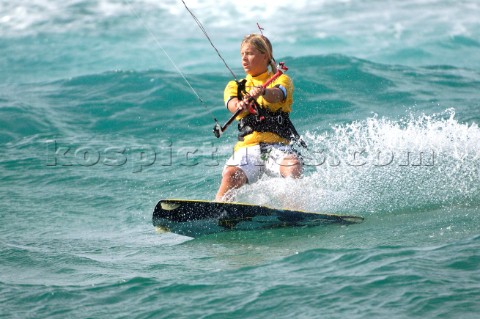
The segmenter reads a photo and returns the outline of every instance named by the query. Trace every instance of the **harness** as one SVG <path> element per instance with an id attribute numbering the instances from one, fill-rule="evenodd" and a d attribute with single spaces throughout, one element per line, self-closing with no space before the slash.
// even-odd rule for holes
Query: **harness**
<path id="1" fill-rule="evenodd" d="M 297 142 L 306 149 L 307 145 L 301 138 L 294 126 L 291 120 L 288 112 L 278 111 L 274 112 L 262 106 L 255 100 L 253 100 L 251 109 L 249 114 L 239 120 L 238 127 L 239 132 L 238 137 L 238 141 L 243 141 L 245 136 L 253 133 L 254 131 L 259 132 L 271 132 L 291 142 Z M 237 97 L 240 101 L 243 97 L 247 93 L 245 89 L 246 80 L 237 81 Z"/>
<path id="2" fill-rule="evenodd" d="M 296 131 L 289 117 L 289 113 L 280 111 L 272 112 L 265 108 L 258 108 L 258 115 L 250 114 L 241 119 L 238 124 L 239 133 L 237 138 L 241 141 L 243 141 L 245 136 L 253 133 L 254 131 L 259 132 L 272 132 L 289 141 L 298 140 L 300 137 Z"/>

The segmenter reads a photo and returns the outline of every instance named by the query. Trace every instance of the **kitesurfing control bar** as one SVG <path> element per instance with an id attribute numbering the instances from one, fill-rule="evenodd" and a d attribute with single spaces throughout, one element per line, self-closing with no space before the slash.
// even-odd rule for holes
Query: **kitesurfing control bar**
<path id="1" fill-rule="evenodd" d="M 243 109 L 238 109 L 229 119 L 222 127 L 217 121 L 213 129 L 214 136 L 215 135 L 218 139 L 228 127 L 235 119 L 240 113 L 244 111 Z M 268 85 L 269 85 L 285 72 L 289 69 L 285 66 L 284 62 L 280 62 L 277 67 L 278 69 L 276 73 L 268 80 L 261 86 L 265 89 L 266 89 Z"/>

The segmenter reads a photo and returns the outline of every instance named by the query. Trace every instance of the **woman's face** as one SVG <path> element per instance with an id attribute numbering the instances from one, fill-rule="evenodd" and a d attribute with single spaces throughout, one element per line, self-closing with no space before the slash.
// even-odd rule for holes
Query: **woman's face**
<path id="1" fill-rule="evenodd" d="M 257 76 L 267 71 L 268 59 L 266 53 L 262 53 L 251 44 L 246 43 L 242 45 L 240 53 L 242 60 L 242 65 L 245 72 L 246 73 L 252 76 Z"/>

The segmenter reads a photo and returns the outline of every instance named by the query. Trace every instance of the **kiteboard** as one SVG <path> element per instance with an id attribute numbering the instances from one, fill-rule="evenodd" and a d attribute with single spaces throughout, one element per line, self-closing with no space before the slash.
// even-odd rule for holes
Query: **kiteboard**
<path id="1" fill-rule="evenodd" d="M 305 227 L 332 224 L 354 224 L 363 222 L 363 217 L 350 215 L 341 215 L 272 208 L 267 206 L 230 202 L 217 202 L 198 200 L 166 199 L 159 201 L 154 210 L 152 218 L 153 225 L 159 230 L 170 232 L 194 238 L 205 235 L 229 231 L 242 230 L 270 229 L 284 227 Z"/>

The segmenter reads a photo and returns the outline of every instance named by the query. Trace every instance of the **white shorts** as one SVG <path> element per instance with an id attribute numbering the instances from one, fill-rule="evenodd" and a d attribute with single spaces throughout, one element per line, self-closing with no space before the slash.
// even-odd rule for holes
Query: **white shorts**
<path id="1" fill-rule="evenodd" d="M 237 150 L 227 161 L 223 171 L 227 168 L 231 166 L 239 167 L 245 174 L 248 180 L 248 183 L 253 183 L 259 180 L 265 172 L 268 176 L 277 177 L 281 177 L 280 169 L 283 159 L 289 156 L 293 155 L 301 161 L 301 155 L 289 145 L 279 144 L 262 144 L 248 147 L 244 147 Z"/>

